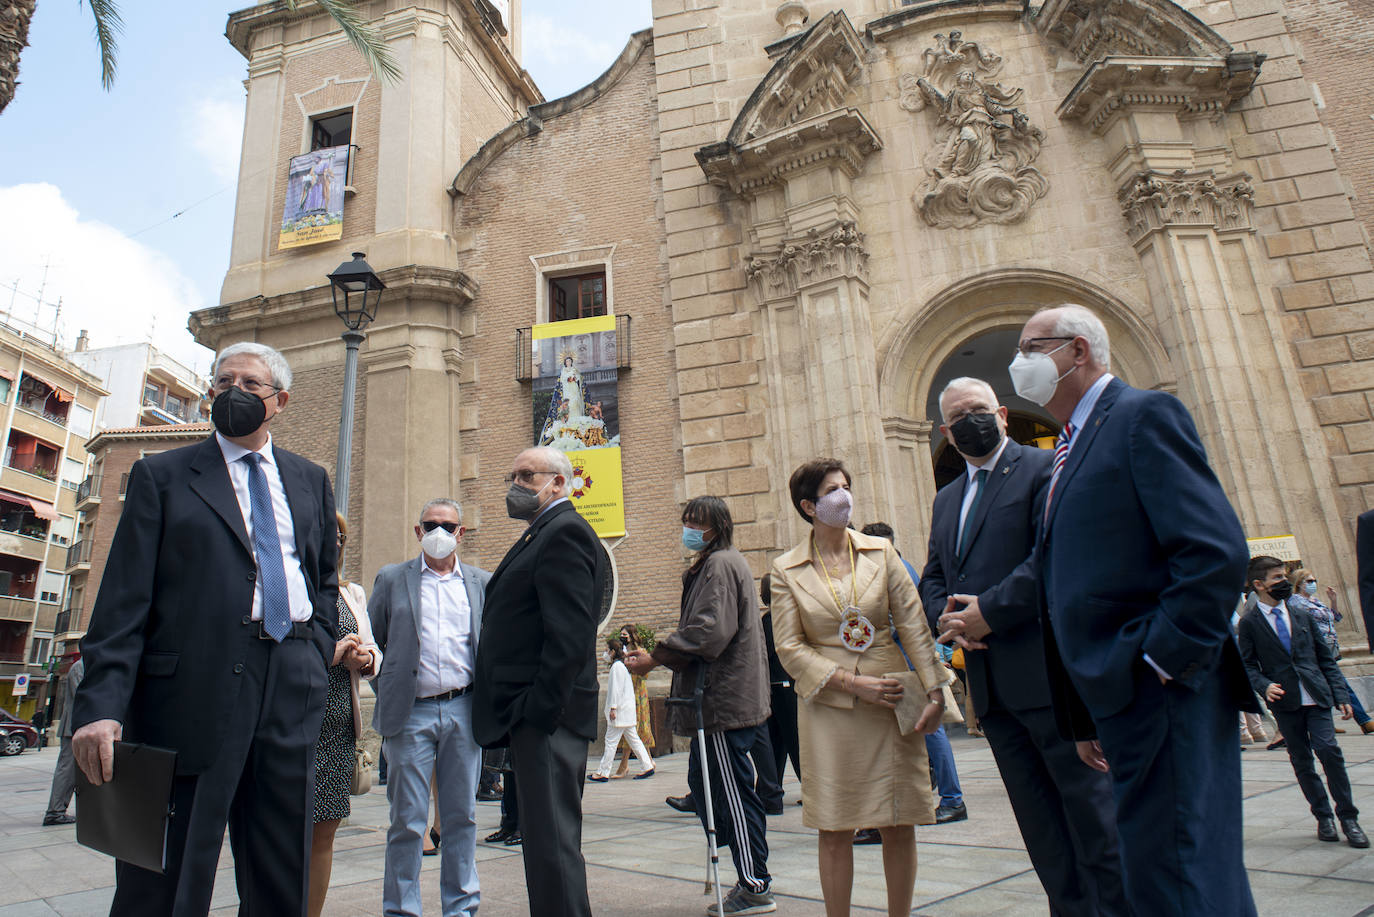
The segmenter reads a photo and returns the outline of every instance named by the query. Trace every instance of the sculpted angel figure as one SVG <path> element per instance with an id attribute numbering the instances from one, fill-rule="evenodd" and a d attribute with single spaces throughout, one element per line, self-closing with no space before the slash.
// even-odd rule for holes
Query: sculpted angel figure
<path id="1" fill-rule="evenodd" d="M 1018 126 L 1023 130 L 1029 128 L 1025 118 L 1011 103 L 1020 95 L 1020 90 L 1005 91 L 999 85 L 980 82 L 971 69 L 961 69 L 956 76 L 954 86 L 944 94 L 922 76 L 916 83 L 927 102 L 941 109 L 941 122 L 952 128 L 937 165 L 931 170 L 937 178 L 969 175 L 986 162 L 999 156 L 994 131 L 1014 131 Z M 1010 116 L 1011 122 L 999 120 L 1003 116 Z"/>

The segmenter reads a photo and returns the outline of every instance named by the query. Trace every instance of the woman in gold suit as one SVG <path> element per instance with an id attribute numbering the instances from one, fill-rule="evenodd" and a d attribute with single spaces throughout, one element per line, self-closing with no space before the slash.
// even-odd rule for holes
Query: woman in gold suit
<path id="1" fill-rule="evenodd" d="M 827 917 L 848 916 L 853 882 L 853 834 L 855 829 L 877 826 L 882 836 L 889 916 L 910 914 L 917 866 L 914 825 L 935 822 L 924 735 L 938 729 L 943 712 L 943 687 L 952 677 L 938 661 L 915 585 L 890 542 L 848 529 L 853 507 L 850 474 L 837 459 L 816 459 L 797 468 L 788 482 L 793 505 L 810 526 L 805 539 L 774 562 L 772 569 L 773 625 L 778 656 L 794 680 L 798 698 L 804 824 L 819 830 L 819 868 Z M 894 710 L 902 695 L 902 682 L 885 676 L 907 671 L 904 647 L 924 696 L 914 731 L 902 736 Z"/>

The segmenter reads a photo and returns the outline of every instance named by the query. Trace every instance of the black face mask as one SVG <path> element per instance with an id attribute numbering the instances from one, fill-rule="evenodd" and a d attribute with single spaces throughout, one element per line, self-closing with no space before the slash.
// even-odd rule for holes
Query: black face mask
<path id="1" fill-rule="evenodd" d="M 1286 600 L 1293 595 L 1293 588 L 1292 583 L 1285 579 L 1267 588 L 1270 596 L 1275 600 L 1281 602 Z"/>
<path id="2" fill-rule="evenodd" d="M 235 386 L 231 386 L 215 398 L 212 405 L 211 418 L 216 429 L 225 437 L 234 438 L 250 435 L 260 428 L 266 418 L 266 407 L 263 400 Z"/>
<path id="3" fill-rule="evenodd" d="M 957 450 L 963 455 L 975 458 L 981 458 L 993 452 L 1001 442 L 1002 435 L 998 427 L 996 413 L 970 413 L 949 427 L 950 435 Z"/>

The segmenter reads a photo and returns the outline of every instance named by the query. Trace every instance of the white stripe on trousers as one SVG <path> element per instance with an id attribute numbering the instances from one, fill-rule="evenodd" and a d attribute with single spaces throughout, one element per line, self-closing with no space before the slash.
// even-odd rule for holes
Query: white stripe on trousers
<path id="1" fill-rule="evenodd" d="M 758 893 L 766 890 L 766 885 L 755 876 L 752 858 L 752 850 L 747 833 L 747 823 L 745 819 L 737 779 L 730 761 L 730 750 L 723 731 L 709 736 L 716 749 L 717 761 L 717 771 L 721 776 L 722 791 L 731 815 L 733 833 L 732 848 L 738 855 L 739 868 L 741 872 L 740 879 L 751 891 Z M 704 765 L 709 767 L 709 762 Z"/>

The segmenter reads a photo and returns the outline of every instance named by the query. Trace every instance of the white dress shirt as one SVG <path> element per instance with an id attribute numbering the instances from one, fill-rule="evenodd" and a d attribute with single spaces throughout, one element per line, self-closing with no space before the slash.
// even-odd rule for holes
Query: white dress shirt
<path id="1" fill-rule="evenodd" d="M 269 433 L 268 442 L 257 452 L 263 457 L 260 465 L 268 486 L 280 544 L 287 585 L 291 620 L 295 622 L 307 622 L 313 617 L 313 609 L 306 580 L 302 570 L 294 532 L 293 519 L 275 459 Z M 252 519 L 248 464 L 241 459 L 251 452 L 228 440 L 216 431 L 216 438 L 226 463 L 230 479 L 247 530 L 249 545 L 253 544 L 254 519 Z M 262 620 L 262 577 L 260 573 L 255 580 L 251 616 L 253 620 Z"/>
<path id="2" fill-rule="evenodd" d="M 422 554 L 418 617 L 419 654 L 416 681 L 416 698 L 430 697 L 468 686 L 473 681 L 473 649 L 472 616 L 461 568 L 455 557 L 454 569 L 445 575 L 432 569 Z"/>
<path id="3" fill-rule="evenodd" d="M 1004 435 L 1000 444 L 990 457 L 984 461 L 982 465 L 976 465 L 966 458 L 966 470 L 968 481 L 961 506 L 959 521 L 957 532 L 962 534 L 967 516 L 971 508 L 976 490 L 975 485 L 975 476 L 979 470 L 988 470 L 989 476 L 985 479 L 983 487 L 987 487 L 991 480 L 991 473 L 997 466 L 998 462 L 1006 447 L 1008 438 Z"/>
<path id="4" fill-rule="evenodd" d="M 1275 619 L 1275 614 L 1281 615 L 1289 635 L 1290 647 L 1292 639 L 1292 621 L 1285 604 L 1281 602 L 1276 606 L 1267 605 L 1256 596 L 1257 608 L 1263 615 L 1265 620 L 1277 636 L 1278 629 Z M 1316 701 L 1310 694 L 1299 675 L 1299 681 L 1301 701 L 1303 706 L 1316 706 Z"/>

